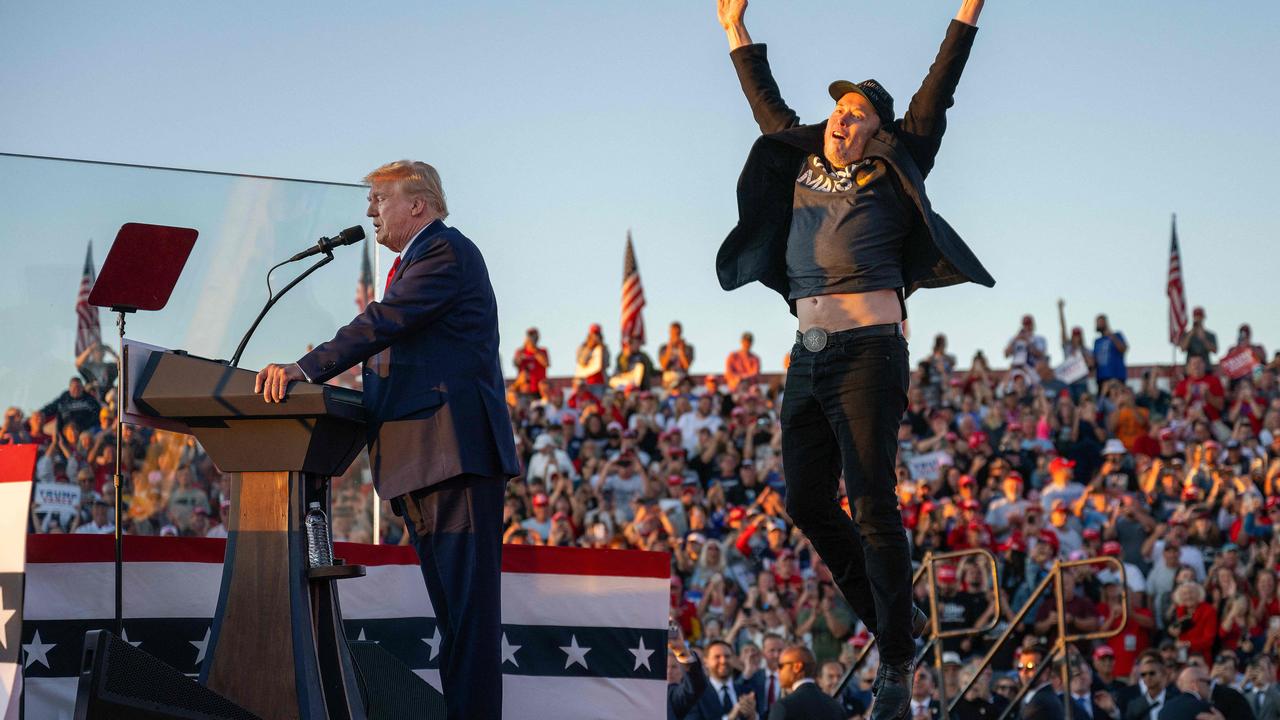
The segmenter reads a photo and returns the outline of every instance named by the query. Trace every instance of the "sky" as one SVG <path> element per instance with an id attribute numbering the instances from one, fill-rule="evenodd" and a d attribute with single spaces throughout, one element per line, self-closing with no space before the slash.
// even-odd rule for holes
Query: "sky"
<path id="1" fill-rule="evenodd" d="M 758 284 L 725 294 L 714 279 L 714 253 L 736 219 L 735 181 L 758 130 L 741 95 L 711 0 L 337 3 L 175 3 L 158 0 L 116 4 L 73 1 L 0 4 L 0 152 L 353 183 L 382 162 L 405 157 L 429 161 L 441 171 L 454 224 L 483 248 L 498 296 L 505 362 L 529 325 L 539 326 L 556 374 L 570 373 L 573 349 L 595 321 L 616 349 L 623 242 L 631 230 L 648 301 L 645 316 L 653 354 L 670 320 L 679 319 L 698 351 L 694 371 L 718 371 L 743 330 L 753 330 L 766 370 L 778 370 L 796 327 L 780 297 Z M 1280 4 L 1265 0 L 1219 4 L 1177 0 L 988 2 L 928 190 L 933 205 L 967 241 L 998 281 L 994 290 L 971 285 L 919 292 L 908 301 L 913 356 L 926 354 L 934 333 L 945 332 L 963 365 L 979 347 L 996 358 L 1026 312 L 1052 340 L 1057 336 L 1056 300 L 1065 298 L 1068 322 L 1092 330 L 1094 314 L 1104 311 L 1131 342 L 1131 362 L 1169 361 L 1164 287 L 1172 213 L 1177 213 L 1189 302 L 1207 308 L 1210 328 L 1229 346 L 1241 321 L 1270 349 L 1280 343 L 1280 322 L 1270 291 L 1277 223 L 1273 209 L 1280 149 L 1271 120 L 1280 114 L 1273 31 L 1280 23 Z M 74 296 L 88 235 L 100 259 L 120 222 L 161 217 L 198 223 L 209 262 L 181 280 L 185 301 L 136 323 L 140 341 L 184 343 L 225 358 L 266 293 L 260 279 L 270 263 L 365 218 L 361 189 L 220 179 L 170 180 L 171 175 L 0 159 L 0 181 L 10 190 L 0 212 L 0 317 L 26 355 L 0 349 L 0 394 L 27 403 L 56 394 L 69 375 Z M 857 0 L 754 0 L 746 17 L 753 38 L 765 43 L 784 96 L 805 121 L 821 121 L 831 109 L 825 88 L 833 79 L 877 78 L 904 108 L 927 70 L 959 0 L 874 3 Z M 254 341 L 245 363 L 293 359 L 349 318 L 359 252 L 353 251 L 307 281 L 296 303 L 278 306 L 280 328 Z M 234 295 L 231 312 L 210 305 Z"/>

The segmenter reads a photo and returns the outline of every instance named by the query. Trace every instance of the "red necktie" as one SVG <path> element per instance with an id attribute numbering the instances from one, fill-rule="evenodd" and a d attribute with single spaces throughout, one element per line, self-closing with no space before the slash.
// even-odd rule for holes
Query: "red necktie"
<path id="1" fill-rule="evenodd" d="M 384 296 L 401 262 L 401 257 L 397 255 L 388 273 L 384 287 Z"/>
<path id="2" fill-rule="evenodd" d="M 766 676 L 768 680 L 767 699 L 767 706 L 772 707 L 776 698 L 776 683 L 774 675 L 770 674 Z"/>

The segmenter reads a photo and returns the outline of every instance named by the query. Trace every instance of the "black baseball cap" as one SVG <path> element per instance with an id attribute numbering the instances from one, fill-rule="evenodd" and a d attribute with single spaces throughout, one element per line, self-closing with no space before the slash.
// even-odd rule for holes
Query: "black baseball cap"
<path id="1" fill-rule="evenodd" d="M 895 117 L 892 97 L 879 82 L 873 79 L 869 79 L 858 83 L 845 80 L 839 80 L 830 84 L 829 92 L 833 100 L 837 100 L 849 93 L 856 93 L 866 98 L 876 110 L 883 126 L 888 127 L 894 122 Z"/>

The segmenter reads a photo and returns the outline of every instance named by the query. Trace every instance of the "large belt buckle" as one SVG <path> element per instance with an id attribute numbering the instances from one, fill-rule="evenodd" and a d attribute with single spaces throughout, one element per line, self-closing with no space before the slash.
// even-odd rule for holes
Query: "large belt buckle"
<path id="1" fill-rule="evenodd" d="M 826 347 L 828 339 L 828 333 L 824 329 L 817 327 L 812 327 L 802 334 L 802 344 L 806 350 L 816 353 L 822 350 Z"/>

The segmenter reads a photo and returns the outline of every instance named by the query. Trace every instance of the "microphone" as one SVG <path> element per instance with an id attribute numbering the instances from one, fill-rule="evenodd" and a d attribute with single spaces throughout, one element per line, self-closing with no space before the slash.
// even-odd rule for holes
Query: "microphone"
<path id="1" fill-rule="evenodd" d="M 324 237 L 320 238 L 316 245 L 293 256 L 287 262 L 294 262 L 318 254 L 330 254 L 335 247 L 353 244 L 364 239 L 366 234 L 361 226 L 354 226 L 341 231 L 335 238 Z"/>

